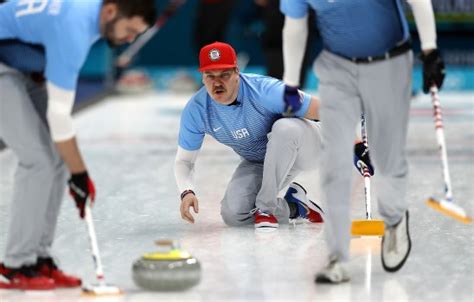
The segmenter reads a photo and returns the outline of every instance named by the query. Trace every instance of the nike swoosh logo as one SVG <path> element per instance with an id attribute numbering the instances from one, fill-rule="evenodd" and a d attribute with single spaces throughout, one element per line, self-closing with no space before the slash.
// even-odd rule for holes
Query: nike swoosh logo
<path id="1" fill-rule="evenodd" d="M 213 128 L 214 133 L 215 132 L 221 129 L 223 127 L 219 127 L 217 128 Z"/>

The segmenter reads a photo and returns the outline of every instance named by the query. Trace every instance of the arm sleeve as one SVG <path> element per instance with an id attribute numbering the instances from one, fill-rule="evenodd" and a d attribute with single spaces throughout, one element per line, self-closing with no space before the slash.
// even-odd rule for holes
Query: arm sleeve
<path id="1" fill-rule="evenodd" d="M 205 133 L 202 119 L 199 111 L 196 106 L 191 102 L 189 102 L 184 109 L 181 116 L 179 135 L 178 139 L 178 143 L 179 147 L 189 151 L 199 150 L 201 147 L 204 139 Z"/>
<path id="2" fill-rule="evenodd" d="M 295 19 L 285 16 L 285 23 L 283 29 L 283 47 L 284 69 L 283 81 L 289 85 L 296 87 L 299 86 L 300 79 L 300 72 L 305 50 L 308 33 L 307 20 L 308 16 L 306 14 L 303 18 Z"/>
<path id="3" fill-rule="evenodd" d="M 200 150 L 190 151 L 186 150 L 178 146 L 175 162 L 174 173 L 175 171 L 175 178 L 179 192 L 181 193 L 184 191 L 189 189 L 194 191 L 194 181 L 193 181 L 195 161 L 196 161 L 199 151 Z"/>
<path id="4" fill-rule="evenodd" d="M 292 18 L 297 19 L 302 18 L 306 15 L 307 15 L 309 7 L 307 1 L 308 0 L 281 0 L 280 3 L 280 11 L 285 15 Z"/>
<path id="5" fill-rule="evenodd" d="M 73 126 L 71 113 L 74 101 L 75 94 L 74 91 L 63 89 L 48 81 L 47 84 L 48 99 L 47 114 L 47 119 L 53 141 L 56 142 L 64 141 L 74 137 L 75 133 Z"/>
<path id="6" fill-rule="evenodd" d="M 51 22 L 50 27 L 51 32 L 44 37 L 44 45 L 46 45 L 46 62 L 45 75 L 48 80 L 57 86 L 69 90 L 76 90 L 78 77 L 81 69 L 87 57 L 90 47 L 90 43 L 89 39 L 81 28 L 68 23 L 66 19 L 62 19 L 57 22 Z M 65 29 L 67 29 L 68 35 L 64 35 Z"/>
<path id="7" fill-rule="evenodd" d="M 437 48 L 436 41 L 436 35 L 435 20 L 431 0 L 408 0 L 412 9 L 416 24 L 418 33 L 420 37 L 421 45 L 422 50 L 425 50 Z"/>

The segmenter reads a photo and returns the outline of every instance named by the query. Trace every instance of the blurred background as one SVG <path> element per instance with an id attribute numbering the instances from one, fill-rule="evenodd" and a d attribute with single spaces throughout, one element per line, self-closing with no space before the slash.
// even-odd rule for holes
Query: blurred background
<path id="1" fill-rule="evenodd" d="M 283 25 L 283 17 L 279 11 L 279 0 L 187 0 L 163 26 L 160 30 L 139 52 L 127 69 L 140 71 L 149 76 L 155 88 L 159 90 L 188 91 L 200 87 L 200 76 L 196 69 L 198 64 L 198 52 L 201 46 L 219 40 L 227 42 L 234 46 L 241 60 L 247 62 L 245 71 L 266 74 L 279 78 L 282 74 L 281 41 L 281 29 Z M 474 91 L 474 0 L 433 0 L 438 32 L 438 46 L 441 50 L 448 69 L 447 77 L 443 89 L 447 91 Z M 112 50 L 103 42 L 98 42 L 93 48 L 86 63 L 82 69 L 76 104 L 80 107 L 85 102 L 95 101 L 108 92 L 116 77 L 113 63 L 117 55 L 127 47 Z M 305 60 L 306 69 L 302 75 L 302 87 L 309 90 L 316 90 L 318 83 L 311 69 L 312 63 L 322 47 L 313 20 L 310 20 L 310 41 Z M 415 26 L 409 5 L 405 4 L 414 43 L 415 54 L 419 54 L 419 44 Z M 418 62 L 416 62 L 413 85 L 414 94 L 419 91 L 421 84 L 421 73 Z M 166 0 L 156 0 L 160 14 L 170 1 Z"/>

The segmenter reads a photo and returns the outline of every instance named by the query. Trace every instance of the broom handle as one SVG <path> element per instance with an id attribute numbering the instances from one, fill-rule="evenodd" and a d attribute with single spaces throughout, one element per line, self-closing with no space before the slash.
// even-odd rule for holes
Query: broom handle
<path id="1" fill-rule="evenodd" d="M 162 28 L 169 18 L 173 16 L 180 7 L 185 4 L 186 0 L 171 0 L 167 6 L 162 13 L 158 18 L 154 25 L 151 27 L 144 33 L 140 36 L 117 58 L 117 66 L 123 68 L 127 66 L 135 55 L 139 52 L 142 47 Z"/>
<path id="2" fill-rule="evenodd" d="M 438 93 L 438 88 L 434 85 L 430 88 L 430 92 L 433 106 L 435 127 L 436 133 L 436 137 L 440 152 L 442 164 L 443 175 L 445 186 L 445 199 L 448 201 L 452 201 L 452 196 L 453 196 L 450 176 L 447 155 L 447 151 L 444 132 L 443 126 L 442 113 Z"/>
<path id="3" fill-rule="evenodd" d="M 365 168 L 364 171 L 364 179 L 365 189 L 364 187 L 365 193 L 366 213 L 366 217 L 369 221 L 370 220 L 372 219 L 371 212 L 371 193 L 370 195 L 371 186 L 370 175 L 367 168 Z"/>
<path id="4" fill-rule="evenodd" d="M 369 169 L 366 166 L 364 169 L 364 191 L 365 195 L 366 213 L 366 219 L 370 220 L 371 218 L 372 220 L 371 209 L 371 185 Z M 363 142 L 366 148 L 368 149 L 368 140 L 366 128 L 366 122 L 364 114 L 362 112 L 361 119 L 361 134 Z"/>
<path id="5" fill-rule="evenodd" d="M 100 254 L 98 246 L 96 234 L 93 221 L 90 206 L 88 201 L 85 208 L 85 219 L 87 226 L 89 238 L 92 250 L 92 255 L 94 262 L 96 275 L 97 279 L 101 284 L 105 283 L 104 278 L 103 269 L 101 261 Z"/>

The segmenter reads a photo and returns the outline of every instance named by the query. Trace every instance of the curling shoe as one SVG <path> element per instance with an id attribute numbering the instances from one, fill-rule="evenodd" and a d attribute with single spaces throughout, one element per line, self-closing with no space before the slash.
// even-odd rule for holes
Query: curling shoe
<path id="1" fill-rule="evenodd" d="M 76 277 L 69 275 L 65 274 L 62 270 L 61 271 L 50 256 L 46 258 L 38 258 L 37 265 L 38 272 L 43 276 L 53 279 L 55 283 L 58 288 L 68 288 L 79 287 L 82 283 L 80 279 Z"/>
<path id="2" fill-rule="evenodd" d="M 259 210 L 257 210 L 254 215 L 255 215 L 255 229 L 260 229 L 258 230 L 267 229 L 265 230 L 277 229 L 279 226 L 278 222 L 275 216 L 269 213 Z"/>
<path id="3" fill-rule="evenodd" d="M 3 263 L 0 263 L 0 276 L 7 280 L 7 282 L 5 282 L 0 279 L 0 289 L 7 289 L 30 290 L 51 290 L 56 288 L 54 280 L 50 278 L 41 275 L 38 271 L 36 265 L 24 265 L 18 268 L 10 268 L 6 267 Z"/>
<path id="4" fill-rule="evenodd" d="M 336 259 L 332 259 L 327 266 L 322 269 L 316 276 L 315 281 L 316 283 L 320 283 L 337 284 L 350 281 L 350 278 L 344 264 L 340 262 Z"/>
<path id="5" fill-rule="evenodd" d="M 288 204 L 290 208 L 290 212 L 289 223 L 297 223 L 302 222 L 305 220 L 314 223 L 321 223 L 324 221 L 322 215 L 324 213 L 322 209 L 317 204 L 312 201 L 308 199 L 306 190 L 299 184 L 293 181 L 290 185 L 284 197 Z"/>
<path id="6" fill-rule="evenodd" d="M 382 239 L 382 248 L 381 257 L 383 268 L 389 272 L 396 272 L 403 266 L 409 255 L 411 248 L 411 241 L 409 233 L 409 214 L 407 210 L 401 220 L 396 224 L 392 226 L 386 226 L 384 235 Z"/>

